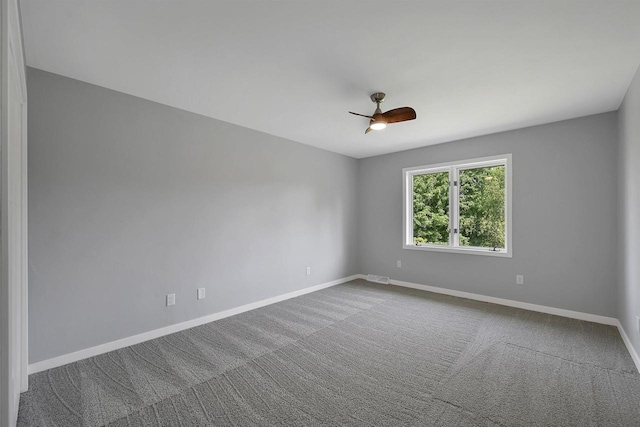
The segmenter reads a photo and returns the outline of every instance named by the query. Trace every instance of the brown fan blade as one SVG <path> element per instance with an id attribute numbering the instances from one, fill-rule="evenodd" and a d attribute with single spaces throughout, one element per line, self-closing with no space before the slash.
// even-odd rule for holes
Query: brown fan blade
<path id="1" fill-rule="evenodd" d="M 381 114 L 388 124 L 412 120 L 416 118 L 416 113 L 414 109 L 410 107 L 403 107 L 399 108 L 393 109 Z"/>
<path id="2" fill-rule="evenodd" d="M 373 130 L 369 127 L 365 130 L 365 134 L 366 134 L 372 131 Z"/>
<path id="3" fill-rule="evenodd" d="M 361 114 L 349 111 L 349 113 L 355 115 L 364 117 L 368 118 L 372 118 L 372 116 L 368 115 Z"/>

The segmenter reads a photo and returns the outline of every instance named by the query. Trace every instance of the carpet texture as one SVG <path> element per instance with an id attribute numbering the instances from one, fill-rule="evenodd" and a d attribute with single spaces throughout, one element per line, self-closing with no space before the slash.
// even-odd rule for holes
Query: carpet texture
<path id="1" fill-rule="evenodd" d="M 409 289 L 373 284 L 358 280 L 30 376 L 29 391 L 21 396 L 18 426 L 314 426 L 318 425 L 391 426 L 640 426 L 640 378 L 616 328 L 597 324 Z"/>

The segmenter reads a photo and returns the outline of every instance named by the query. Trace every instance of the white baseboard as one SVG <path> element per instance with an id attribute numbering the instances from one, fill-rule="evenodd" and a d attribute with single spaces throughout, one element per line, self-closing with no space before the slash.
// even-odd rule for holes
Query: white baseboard
<path id="1" fill-rule="evenodd" d="M 540 305 L 493 297 L 477 294 L 437 287 L 400 281 L 391 279 L 390 283 L 393 285 L 422 290 L 442 294 L 485 302 L 549 314 L 613 326 L 618 326 L 619 322 L 617 318 L 603 316 L 580 312 Z"/>
<path id="2" fill-rule="evenodd" d="M 621 323 L 622 322 L 617 321 L 617 326 L 620 334 L 632 358 L 639 373 L 640 373 L 640 357 L 633 346 Z"/>
<path id="3" fill-rule="evenodd" d="M 302 289 L 263 300 L 244 305 L 205 316 L 139 334 L 78 351 L 30 364 L 27 373 L 32 374 L 61 366 L 84 359 L 140 343 L 214 321 L 296 297 L 364 277 L 363 275 L 358 274 Z"/>
<path id="4" fill-rule="evenodd" d="M 350 276 L 252 303 L 202 317 L 157 329 L 136 335 L 56 357 L 31 364 L 28 368 L 28 373 L 32 374 L 57 367 L 153 339 L 255 309 L 357 279 L 367 280 L 363 273 Z M 410 288 L 501 305 L 598 323 L 617 327 L 628 350 L 639 372 L 640 372 L 640 357 L 634 348 L 619 320 L 611 317 L 602 316 L 511 300 L 437 287 L 395 280 L 391 279 L 390 284 Z"/>

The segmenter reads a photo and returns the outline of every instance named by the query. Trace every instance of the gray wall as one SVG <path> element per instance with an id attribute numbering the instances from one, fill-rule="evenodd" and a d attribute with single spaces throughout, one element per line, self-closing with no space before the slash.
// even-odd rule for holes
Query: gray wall
<path id="1" fill-rule="evenodd" d="M 604 114 L 364 159 L 357 160 L 34 69 L 29 69 L 30 363 L 358 273 L 382 274 L 400 280 L 615 317 L 619 305 L 624 312 L 627 331 L 638 306 L 638 268 L 630 261 L 640 256 L 639 238 L 627 240 L 625 288 L 618 301 L 617 220 L 618 202 L 616 169 L 618 165 L 618 113 Z M 513 259 L 472 255 L 402 250 L 402 168 L 512 152 L 513 156 Z M 640 232 L 638 123 L 625 118 L 638 115 L 640 97 L 637 78 L 620 115 L 625 163 L 629 187 L 620 203 L 636 237 Z M 176 292 L 177 305 L 165 308 L 165 294 Z M 207 298 L 198 302 L 195 297 L 196 287 L 207 287 Z M 525 286 L 515 285 L 515 274 L 525 274 Z M 312 276 L 304 274 L 307 264 L 312 267 Z"/>
<path id="2" fill-rule="evenodd" d="M 640 316 L 640 71 L 638 71 L 627 93 L 619 112 L 620 160 L 621 195 L 620 200 L 620 245 L 622 249 L 620 271 L 619 310 L 619 318 L 636 351 L 640 354 L 640 336 L 635 328 L 635 316 Z"/>
<path id="3" fill-rule="evenodd" d="M 617 248 L 617 113 L 598 115 L 491 135 L 365 159 L 360 162 L 358 191 L 360 214 L 359 231 L 359 264 L 362 273 L 389 276 L 394 279 L 601 315 L 616 316 L 617 268 L 616 254 Z M 402 168 L 500 154 L 513 153 L 513 259 L 474 255 L 402 250 Z M 525 286 L 515 284 L 515 274 L 524 274 Z M 396 260 L 402 260 L 402 268 L 396 268 Z"/>
<path id="4" fill-rule="evenodd" d="M 30 254 L 29 313 L 30 363 L 38 361 L 358 273 L 355 257 L 357 160 L 34 69 L 29 69 L 29 236 Z M 165 294 L 176 293 L 177 305 L 165 308 Z M 197 302 L 195 290 L 206 286 L 207 298 Z M 306 276 L 306 266 L 311 266 L 312 276 Z"/>

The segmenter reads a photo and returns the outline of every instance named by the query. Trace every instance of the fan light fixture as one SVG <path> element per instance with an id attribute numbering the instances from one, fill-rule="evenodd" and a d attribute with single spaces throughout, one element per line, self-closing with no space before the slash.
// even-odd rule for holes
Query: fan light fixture
<path id="1" fill-rule="evenodd" d="M 383 113 L 380 108 L 380 103 L 384 101 L 385 94 L 381 92 L 376 92 L 371 95 L 370 98 L 372 102 L 376 103 L 376 109 L 372 116 L 349 111 L 350 114 L 365 117 L 370 119 L 369 126 L 365 131 L 365 134 L 373 130 L 381 130 L 386 128 L 388 124 L 402 122 L 416 119 L 416 113 L 414 109 L 410 107 L 404 107 L 393 109 Z"/>

